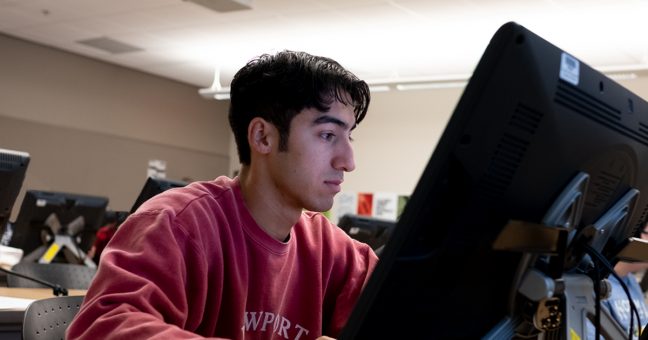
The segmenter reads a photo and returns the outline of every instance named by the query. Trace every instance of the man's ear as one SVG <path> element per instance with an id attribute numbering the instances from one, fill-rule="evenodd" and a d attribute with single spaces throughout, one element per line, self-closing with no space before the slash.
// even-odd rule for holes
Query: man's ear
<path id="1" fill-rule="evenodd" d="M 248 140 L 251 150 L 263 154 L 268 154 L 272 149 L 275 142 L 276 144 L 277 132 L 273 124 L 259 117 L 253 118 L 248 126 Z"/>

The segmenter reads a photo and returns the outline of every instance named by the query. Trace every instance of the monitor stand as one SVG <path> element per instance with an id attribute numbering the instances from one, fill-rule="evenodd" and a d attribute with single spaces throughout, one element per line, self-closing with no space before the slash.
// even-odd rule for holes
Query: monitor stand
<path id="1" fill-rule="evenodd" d="M 518 221 L 511 221 L 505 226 L 493 245 L 494 250 L 523 252 L 512 287 L 509 303 L 509 315 L 491 330 L 483 339 L 511 338 L 521 333 L 541 338 L 557 337 L 567 339 L 587 337 L 587 323 L 596 324 L 595 312 L 596 300 L 595 287 L 599 285 L 600 297 L 604 299 L 609 296 L 610 286 L 607 279 L 600 280 L 598 285 L 587 275 L 572 269 L 586 265 L 591 266 L 592 260 L 583 250 L 586 246 L 600 252 L 614 230 L 626 230 L 627 224 L 635 208 L 639 193 L 637 189 L 631 189 L 593 225 L 578 229 L 590 175 L 580 172 L 566 187 L 546 214 L 541 224 Z M 625 260 L 648 261 L 648 242 L 630 237 L 624 249 L 614 256 Z M 600 308 L 599 333 L 611 339 L 627 338 L 627 333 L 604 308 Z"/>
<path id="2" fill-rule="evenodd" d="M 92 260 L 81 248 L 79 244 L 74 239 L 74 235 L 84 228 L 85 223 L 83 216 L 80 216 L 65 226 L 66 233 L 63 232 L 63 228 L 56 214 L 52 213 L 45 221 L 45 225 L 53 234 L 43 236 L 43 244 L 23 258 L 24 261 L 37 262 L 47 264 L 52 262 L 57 255 L 62 251 L 67 262 L 76 264 L 80 262 L 89 267 L 96 268 L 96 264 Z"/>

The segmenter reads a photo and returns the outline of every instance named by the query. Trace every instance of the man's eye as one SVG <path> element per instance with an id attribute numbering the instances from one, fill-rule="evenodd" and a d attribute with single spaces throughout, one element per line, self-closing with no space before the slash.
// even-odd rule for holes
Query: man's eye
<path id="1" fill-rule="evenodd" d="M 327 133 L 322 133 L 321 136 L 324 140 L 329 141 L 330 141 L 336 136 L 332 133 L 325 132 Z"/>

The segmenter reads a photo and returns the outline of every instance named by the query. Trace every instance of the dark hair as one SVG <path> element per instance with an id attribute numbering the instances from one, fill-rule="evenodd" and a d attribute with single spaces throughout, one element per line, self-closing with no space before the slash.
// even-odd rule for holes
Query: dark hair
<path id="1" fill-rule="evenodd" d="M 325 112 L 329 110 L 332 103 L 337 101 L 354 107 L 356 125 L 360 123 L 366 114 L 370 100 L 369 88 L 366 82 L 362 81 L 335 61 L 326 57 L 314 56 L 304 52 L 283 51 L 273 55 L 265 54 L 249 62 L 236 73 L 231 83 L 230 99 L 229 122 L 235 137 L 240 162 L 246 165 L 250 164 L 250 147 L 247 140 L 247 132 L 250 121 L 256 117 L 260 117 L 276 126 L 280 135 L 279 150 L 286 151 L 290 124 L 295 115 L 304 109 L 313 108 Z"/>

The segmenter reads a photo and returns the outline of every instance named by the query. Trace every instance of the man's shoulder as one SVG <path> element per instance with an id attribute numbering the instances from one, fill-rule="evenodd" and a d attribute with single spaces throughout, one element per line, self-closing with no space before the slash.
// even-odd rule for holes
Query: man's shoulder
<path id="1" fill-rule="evenodd" d="M 321 258 L 324 267 L 331 266 L 337 273 L 341 273 L 351 270 L 372 270 L 378 259 L 376 255 L 369 245 L 361 242 L 352 238 L 343 230 L 327 218 L 323 213 L 305 212 L 302 213 L 300 220 L 295 229 L 300 243 L 307 246 L 304 248 L 318 249 L 317 253 L 323 254 Z M 363 262 L 365 265 L 358 265 Z M 354 262 L 354 266 L 349 264 Z"/>
<path id="2" fill-rule="evenodd" d="M 236 181 L 225 177 L 219 177 L 210 181 L 201 181 L 193 182 L 184 187 L 173 188 L 165 191 L 157 195 L 145 202 L 136 213 L 141 213 L 165 211 L 178 215 L 188 210 L 203 207 L 206 205 L 221 204 L 235 201 L 234 187 L 236 186 Z"/>
<path id="3" fill-rule="evenodd" d="M 220 229 L 230 229 L 230 225 L 236 222 L 240 213 L 238 196 L 231 185 L 217 179 L 213 181 L 193 182 L 184 187 L 170 189 L 158 195 L 143 203 L 137 211 L 128 218 L 122 226 L 134 233 L 138 233 L 145 225 L 147 232 L 158 233 L 160 229 L 167 230 L 200 243 L 209 244 L 208 240 L 212 241 Z"/>
<path id="4" fill-rule="evenodd" d="M 303 233 L 320 238 L 322 242 L 328 242 L 333 243 L 337 246 L 346 246 L 354 248 L 363 249 L 369 246 L 351 238 L 346 232 L 331 221 L 323 213 L 307 211 L 303 211 L 296 228 Z"/>
<path id="5" fill-rule="evenodd" d="M 306 226 L 311 226 L 313 225 L 320 226 L 327 229 L 331 228 L 332 229 L 339 228 L 329 220 L 323 213 L 318 212 L 306 211 L 306 210 L 302 212 L 298 224 L 302 224 Z M 311 229 L 313 228 L 308 227 Z"/>

